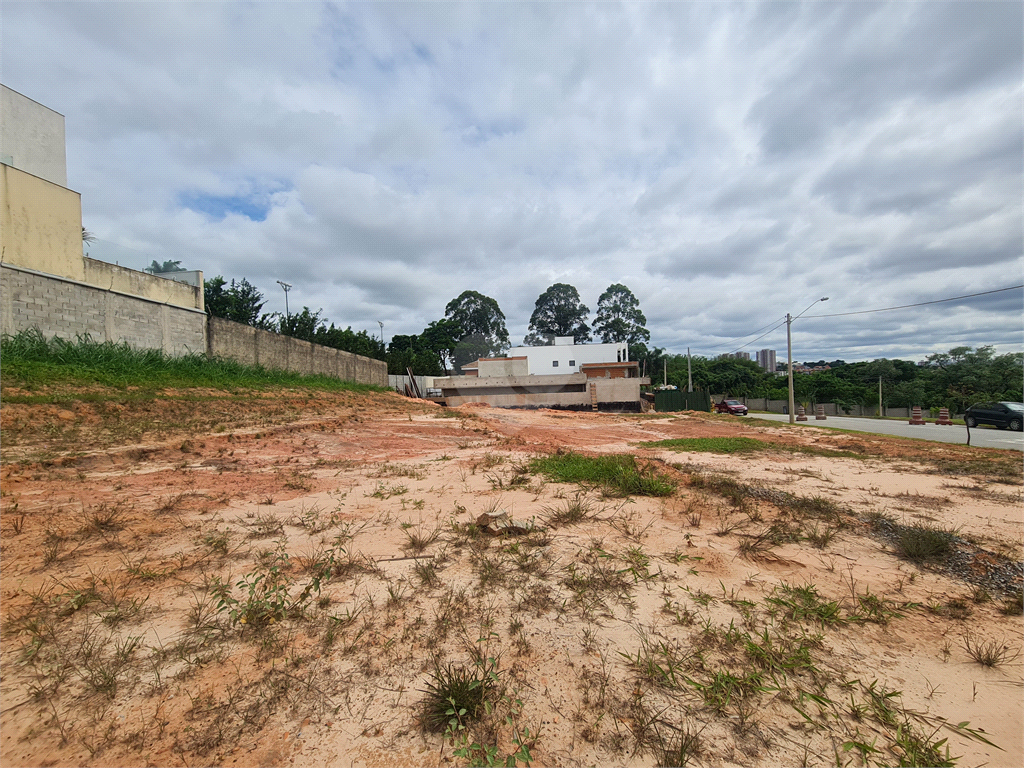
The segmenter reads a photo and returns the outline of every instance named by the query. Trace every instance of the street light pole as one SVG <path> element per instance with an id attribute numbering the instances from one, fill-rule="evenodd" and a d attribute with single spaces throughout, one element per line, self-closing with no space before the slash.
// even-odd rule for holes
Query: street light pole
<path id="1" fill-rule="evenodd" d="M 828 297 L 823 297 L 815 301 L 799 314 L 794 317 L 788 312 L 786 318 L 787 327 L 788 371 L 789 421 L 790 425 L 795 423 L 795 397 L 794 392 L 793 369 L 791 330 L 792 321 L 800 317 L 818 302 L 828 301 Z"/>
<path id="2" fill-rule="evenodd" d="M 275 281 L 283 288 L 285 294 L 286 308 L 286 323 L 290 324 L 290 316 L 288 304 L 288 293 L 292 286 L 291 284 L 284 282 L 280 280 Z"/>
<path id="3" fill-rule="evenodd" d="M 384 343 L 383 329 L 384 325 L 382 321 L 377 321 L 380 327 L 381 339 L 382 346 Z"/>
<path id="4" fill-rule="evenodd" d="M 791 325 L 792 319 L 790 313 L 787 313 L 786 319 L 787 323 L 787 345 L 788 353 L 787 357 L 788 361 L 787 369 L 788 381 L 788 402 L 789 421 L 791 424 L 795 423 L 795 406 L 792 353 L 791 332 Z"/>

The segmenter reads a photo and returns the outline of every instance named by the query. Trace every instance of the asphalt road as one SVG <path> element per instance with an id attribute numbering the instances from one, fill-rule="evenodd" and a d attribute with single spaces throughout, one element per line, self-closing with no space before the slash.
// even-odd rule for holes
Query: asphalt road
<path id="1" fill-rule="evenodd" d="M 798 425 L 841 429 L 922 439 L 959 444 L 967 444 L 967 428 L 959 425 L 941 426 L 930 423 L 923 425 L 911 425 L 906 421 L 877 420 L 869 418 L 841 417 L 829 416 L 825 421 L 817 421 L 813 415 L 808 415 L 808 422 L 797 422 Z M 1024 433 L 998 429 L 993 426 L 971 428 L 971 446 L 1008 449 L 1024 451 Z M 753 417 L 777 421 L 788 422 L 789 415 L 754 413 Z"/>

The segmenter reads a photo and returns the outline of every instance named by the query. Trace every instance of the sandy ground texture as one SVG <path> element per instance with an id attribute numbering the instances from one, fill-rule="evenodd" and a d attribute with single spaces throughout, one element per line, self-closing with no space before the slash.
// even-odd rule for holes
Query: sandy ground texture
<path id="1" fill-rule="evenodd" d="M 119 404 L 70 398 L 65 406 L 12 404 L 3 407 L 0 761 L 4 765 L 355 765 L 359 766 L 500 764 L 575 765 L 1022 765 L 1022 508 L 1019 454 L 874 436 L 822 433 L 749 419 L 692 414 L 653 416 L 438 407 L 389 395 L 238 397 L 168 393 L 168 403 Z M 630 455 L 653 497 L 595 484 L 554 482 L 534 461 L 574 456 Z M 759 449 L 732 455 L 647 445 L 651 441 L 736 437 L 760 441 Z M 939 555 L 913 549 L 922 539 L 939 547 Z"/>

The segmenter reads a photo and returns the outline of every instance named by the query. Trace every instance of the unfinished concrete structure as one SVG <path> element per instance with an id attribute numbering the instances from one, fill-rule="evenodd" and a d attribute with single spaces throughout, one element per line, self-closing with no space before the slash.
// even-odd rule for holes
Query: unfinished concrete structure
<path id="1" fill-rule="evenodd" d="M 499 358 L 481 358 L 474 363 L 463 367 L 463 375 L 434 379 L 434 387 L 440 389 L 445 405 L 454 406 L 476 402 L 498 407 L 543 407 L 579 410 L 640 411 L 640 386 L 650 383 L 650 379 L 639 377 L 639 363 L 625 360 L 627 353 L 625 344 L 574 345 L 571 337 L 560 337 L 555 346 L 514 348 L 515 355 Z M 558 368 L 566 373 L 548 373 Z"/>

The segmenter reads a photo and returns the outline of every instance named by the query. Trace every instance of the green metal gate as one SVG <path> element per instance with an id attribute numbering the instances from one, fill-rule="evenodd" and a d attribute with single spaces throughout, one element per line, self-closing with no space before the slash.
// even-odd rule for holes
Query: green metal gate
<path id="1" fill-rule="evenodd" d="M 711 411 L 710 394 L 702 391 L 686 392 L 679 390 L 660 390 L 655 392 L 655 408 L 657 412 L 676 412 L 686 410 Z"/>

